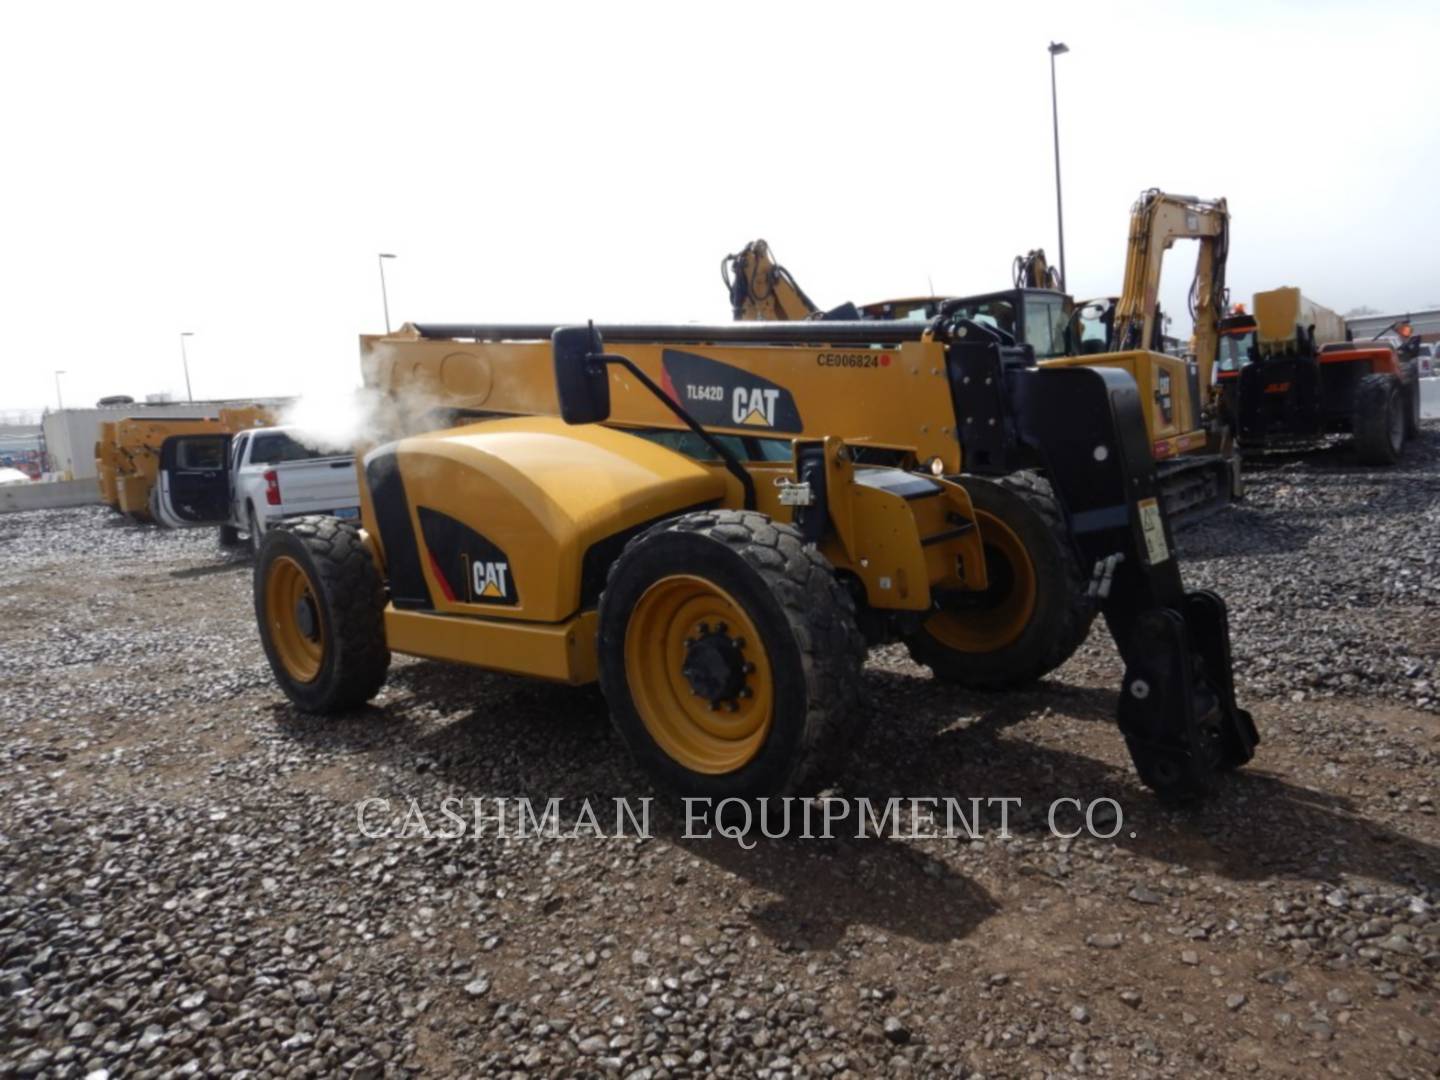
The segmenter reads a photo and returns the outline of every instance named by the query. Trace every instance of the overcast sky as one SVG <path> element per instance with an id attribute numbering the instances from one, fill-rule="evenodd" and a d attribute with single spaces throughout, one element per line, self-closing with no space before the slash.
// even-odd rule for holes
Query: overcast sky
<path id="1" fill-rule="evenodd" d="M 730 315 L 718 268 L 722 256 L 761 236 L 822 306 L 926 292 L 972 293 L 1007 286 L 1012 256 L 1038 245 L 1057 257 L 1047 42 L 1062 39 L 1072 50 L 1058 61 L 1069 287 L 1083 297 L 1119 288 L 1129 207 L 1143 187 L 1229 199 L 1233 217 L 1229 278 L 1234 298 L 1287 283 L 1340 312 L 1360 304 L 1397 311 L 1440 302 L 1440 4 L 1204 3 L 1190 5 L 829 3 L 499 4 L 148 4 L 8 3 L 0 10 L 1 292 L 5 325 L 0 410 L 54 404 L 58 367 L 67 404 L 89 404 L 103 394 L 184 393 L 178 333 L 188 329 L 195 396 L 286 394 L 358 382 L 356 335 L 384 327 L 375 253 L 387 250 L 393 320 L 724 320 Z M 1170 261 L 1162 301 L 1181 314 L 1194 252 Z"/>

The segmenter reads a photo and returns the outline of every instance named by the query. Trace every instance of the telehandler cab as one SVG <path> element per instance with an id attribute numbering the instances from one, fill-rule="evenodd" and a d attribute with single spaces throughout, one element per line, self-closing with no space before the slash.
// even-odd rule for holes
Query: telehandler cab
<path id="1" fill-rule="evenodd" d="M 1127 372 L 1100 368 L 1036 369 L 1031 352 L 972 322 L 939 318 L 929 323 L 830 321 L 643 326 L 420 325 L 361 341 L 365 382 L 393 407 L 397 436 L 361 457 L 361 524 L 312 517 L 267 534 L 256 564 L 254 598 L 263 645 L 279 684 L 300 709 L 324 714 L 358 707 L 380 690 L 392 651 L 580 685 L 598 679 L 622 738 L 657 786 L 691 795 L 755 797 L 809 792 L 832 778 L 860 725 L 860 674 L 868 644 L 902 638 L 940 677 L 979 687 L 1011 687 L 1045 674 L 1074 652 L 1101 610 L 1125 661 L 1118 720 L 1142 780 L 1168 799 L 1193 798 L 1252 756 L 1258 734 L 1234 698 L 1226 607 L 1215 594 L 1183 589 L 1134 381 Z"/>

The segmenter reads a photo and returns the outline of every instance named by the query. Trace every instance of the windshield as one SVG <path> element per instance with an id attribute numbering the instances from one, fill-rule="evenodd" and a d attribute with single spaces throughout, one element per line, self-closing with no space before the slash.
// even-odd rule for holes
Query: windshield
<path id="1" fill-rule="evenodd" d="M 997 328 L 1018 339 L 1022 336 L 1017 333 L 1015 305 L 1012 299 L 1004 298 L 990 298 L 984 300 L 955 304 L 951 309 L 953 315 L 970 319 L 982 325 Z"/>
<path id="2" fill-rule="evenodd" d="M 252 464 L 273 465 L 288 462 L 316 459 L 327 455 L 315 448 L 305 446 L 285 433 L 265 433 L 254 436 L 250 460 Z"/>
<path id="3" fill-rule="evenodd" d="M 1066 352 L 1066 333 L 1069 317 L 1066 305 L 1059 297 L 1042 299 L 1030 295 L 1026 300 L 1024 341 L 1032 346 L 1037 360 L 1064 356 Z"/>
<path id="4" fill-rule="evenodd" d="M 1223 372 L 1236 371 L 1244 364 L 1250 361 L 1256 338 L 1255 330 L 1240 334 L 1225 334 L 1220 337 L 1218 347 L 1218 369 Z"/>

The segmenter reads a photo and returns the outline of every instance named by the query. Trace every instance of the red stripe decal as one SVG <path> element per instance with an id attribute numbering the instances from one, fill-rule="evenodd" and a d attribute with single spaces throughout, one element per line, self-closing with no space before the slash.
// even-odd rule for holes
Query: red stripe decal
<path id="1" fill-rule="evenodd" d="M 433 575 L 436 579 L 442 593 L 447 601 L 453 603 L 456 599 L 446 577 L 442 571 L 440 566 L 433 553 L 427 549 L 427 555 Z"/>

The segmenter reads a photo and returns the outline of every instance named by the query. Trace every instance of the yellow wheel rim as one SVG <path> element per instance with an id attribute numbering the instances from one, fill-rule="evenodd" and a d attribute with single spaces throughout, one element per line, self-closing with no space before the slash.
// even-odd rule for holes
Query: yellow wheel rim
<path id="1" fill-rule="evenodd" d="M 985 511 L 976 511 L 976 518 L 985 550 L 990 587 L 977 598 L 976 606 L 962 610 L 937 612 L 925 622 L 924 629 L 941 644 L 958 652 L 983 653 L 996 651 L 1011 644 L 1021 636 L 1034 613 L 1037 597 L 1036 576 L 1033 563 L 1020 537 L 1000 519 Z"/>
<path id="2" fill-rule="evenodd" d="M 635 707 L 650 736 L 667 756 L 692 772 L 722 775 L 742 768 L 756 756 L 770 731 L 774 708 L 772 667 L 756 627 L 739 603 L 724 590 L 697 576 L 672 574 L 650 585 L 632 610 L 625 637 L 625 674 Z"/>
<path id="3" fill-rule="evenodd" d="M 324 630 L 320 615 L 318 599 L 308 576 L 300 565 L 289 556 L 280 556 L 271 563 L 266 582 L 266 613 L 270 638 L 276 654 L 289 676 L 298 682 L 311 682 L 318 676 L 324 652 Z"/>

